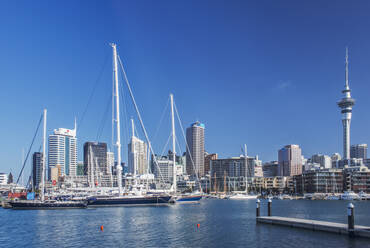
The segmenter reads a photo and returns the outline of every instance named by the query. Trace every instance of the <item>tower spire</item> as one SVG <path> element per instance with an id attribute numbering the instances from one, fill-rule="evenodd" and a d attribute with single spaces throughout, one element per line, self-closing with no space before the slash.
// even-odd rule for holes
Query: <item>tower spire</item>
<path id="1" fill-rule="evenodd" d="M 345 62 L 345 89 L 348 90 L 349 90 L 348 75 L 348 47 L 346 47 L 346 51 Z"/>
<path id="2" fill-rule="evenodd" d="M 350 128 L 352 113 L 352 108 L 355 104 L 355 100 L 351 97 L 351 91 L 349 87 L 348 78 L 348 47 L 346 47 L 345 66 L 345 88 L 346 89 L 342 90 L 343 95 L 343 98 L 337 103 L 339 108 L 341 109 L 342 118 L 343 130 L 343 155 L 344 159 L 348 161 L 347 163 L 349 164 L 350 154 Z"/>

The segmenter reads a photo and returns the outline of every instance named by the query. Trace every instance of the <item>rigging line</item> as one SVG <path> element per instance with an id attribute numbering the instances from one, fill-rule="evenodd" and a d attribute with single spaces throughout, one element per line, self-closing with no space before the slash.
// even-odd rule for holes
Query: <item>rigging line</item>
<path id="1" fill-rule="evenodd" d="M 103 66 L 98 75 L 98 77 L 94 84 L 93 90 L 92 91 L 88 99 L 88 100 L 87 104 L 84 110 L 80 120 L 79 121 L 78 126 L 80 127 L 83 121 L 88 108 L 91 102 L 93 96 L 96 90 L 98 84 L 102 76 L 108 60 L 109 54 L 107 54 L 105 58 Z"/>
<path id="2" fill-rule="evenodd" d="M 129 137 L 129 133 L 128 126 L 129 126 L 127 106 L 128 105 L 126 100 L 125 93 L 123 89 L 123 87 L 122 83 L 119 84 L 121 95 L 120 93 L 121 101 L 123 104 L 123 108 L 124 114 L 121 114 L 124 116 L 126 125 L 124 125 L 124 129 L 125 131 L 124 133 L 125 137 L 124 141 L 126 145 L 128 145 L 128 141 L 130 136 Z M 126 147 L 127 149 L 127 146 Z"/>
<path id="3" fill-rule="evenodd" d="M 152 153 L 154 162 L 157 167 L 159 171 L 160 177 L 163 183 L 165 184 L 165 182 L 160 169 L 155 155 L 150 141 L 143 122 L 138 108 L 129 83 L 126 73 L 124 69 L 123 64 L 121 60 L 119 55 L 118 54 L 118 59 L 122 72 L 122 77 L 124 77 L 124 82 L 125 80 L 128 89 L 135 108 L 137 114 L 139 118 L 140 123 L 146 139 L 147 140 L 150 151 Z"/>
<path id="4" fill-rule="evenodd" d="M 158 133 L 164 118 L 164 116 L 166 112 L 169 105 L 170 99 L 170 97 L 168 97 L 167 101 L 166 106 L 163 111 L 161 116 L 159 124 L 154 135 L 152 141 L 153 139 L 154 144 L 155 143 Z"/>
<path id="5" fill-rule="evenodd" d="M 42 114 L 38 123 L 36 131 L 34 135 L 30 146 L 25 159 L 23 162 L 23 165 L 18 177 L 17 181 L 16 182 L 17 185 L 19 181 L 26 164 L 27 161 L 33 145 L 39 129 L 41 123 L 43 119 L 43 115 Z M 45 156 L 43 153 L 43 158 L 45 161 Z"/>
<path id="6" fill-rule="evenodd" d="M 195 174 L 199 184 L 200 189 L 202 192 L 202 189 L 200 181 L 198 175 L 197 169 L 195 168 L 193 159 L 191 154 L 190 151 L 188 144 L 186 140 L 184 130 L 182 125 L 181 120 L 179 116 L 177 108 L 175 102 L 174 103 L 174 108 L 178 119 L 178 123 L 179 122 L 183 137 L 184 138 L 187 150 L 188 152 L 189 150 L 189 156 L 191 160 L 191 163 L 193 167 Z"/>
<path id="7" fill-rule="evenodd" d="M 163 157 L 165 151 L 167 147 L 171 137 L 172 137 L 172 134 L 170 134 L 166 143 L 162 151 L 160 156 Z"/>
<path id="8" fill-rule="evenodd" d="M 103 132 L 107 118 L 107 115 L 109 111 L 110 103 L 110 97 L 109 95 L 108 101 L 106 106 L 105 111 L 102 117 L 98 130 L 96 138 L 96 141 L 99 141 Z"/>

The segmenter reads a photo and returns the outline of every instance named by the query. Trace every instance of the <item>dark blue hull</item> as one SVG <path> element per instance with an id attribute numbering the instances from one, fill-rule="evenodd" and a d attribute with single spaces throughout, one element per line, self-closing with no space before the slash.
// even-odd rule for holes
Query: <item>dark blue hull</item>
<path id="1" fill-rule="evenodd" d="M 176 202 L 180 203 L 184 203 L 199 202 L 202 198 L 202 196 L 180 196 L 177 200 L 176 198 Z"/>
<path id="2" fill-rule="evenodd" d="M 120 206 L 130 206 L 151 205 L 167 204 L 170 202 L 171 196 L 145 196 L 139 197 L 123 196 L 121 197 L 109 197 L 89 198 L 88 201 L 88 206 L 91 207 L 99 207 Z"/>

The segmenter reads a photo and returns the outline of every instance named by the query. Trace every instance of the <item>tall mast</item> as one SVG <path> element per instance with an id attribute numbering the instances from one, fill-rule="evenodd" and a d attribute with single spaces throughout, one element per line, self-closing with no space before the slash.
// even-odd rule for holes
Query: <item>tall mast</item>
<path id="1" fill-rule="evenodd" d="M 171 104 L 171 113 L 172 131 L 172 145 L 173 155 L 173 187 L 175 194 L 177 190 L 177 181 L 176 160 L 176 155 L 175 144 L 176 140 L 175 135 L 175 130 L 174 113 L 173 95 L 174 94 L 170 94 Z"/>
<path id="2" fill-rule="evenodd" d="M 245 170 L 246 186 L 245 191 L 248 195 L 248 172 L 249 168 L 248 163 L 247 150 L 247 146 L 248 145 L 244 144 L 244 151 L 245 155 L 244 153 L 245 161 Z"/>
<path id="3" fill-rule="evenodd" d="M 115 84 L 115 95 L 116 109 L 115 107 L 116 113 L 116 123 L 117 139 L 116 143 L 117 149 L 117 180 L 120 196 L 122 193 L 122 174 L 121 157 L 121 153 L 120 132 L 120 121 L 119 100 L 119 95 L 118 78 L 117 57 L 117 55 L 116 44 L 112 43 L 111 45 L 113 49 L 113 68 Z"/>
<path id="4" fill-rule="evenodd" d="M 46 152 L 46 125 L 47 111 L 48 110 L 44 109 L 43 120 L 43 152 L 42 159 L 41 176 L 41 186 L 40 195 L 41 201 L 44 201 L 44 197 L 45 179 L 45 170 Z"/>

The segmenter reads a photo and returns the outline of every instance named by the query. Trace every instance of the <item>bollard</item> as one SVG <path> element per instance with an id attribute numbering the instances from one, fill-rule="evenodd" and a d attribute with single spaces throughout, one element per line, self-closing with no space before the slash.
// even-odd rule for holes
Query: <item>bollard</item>
<path id="1" fill-rule="evenodd" d="M 260 215 L 260 201 L 258 198 L 256 201 L 256 217 L 259 217 Z"/>
<path id="2" fill-rule="evenodd" d="M 268 200 L 268 216 L 271 216 L 271 207 L 272 201 L 270 197 Z"/>
<path id="3" fill-rule="evenodd" d="M 354 205 L 351 203 L 349 203 L 347 208 L 348 222 L 348 233 L 350 237 L 354 237 L 354 209 Z"/>

